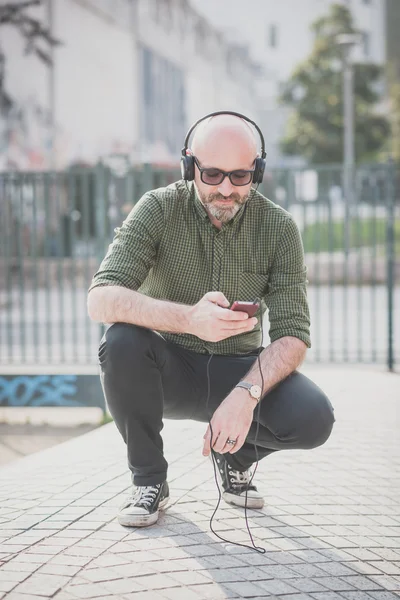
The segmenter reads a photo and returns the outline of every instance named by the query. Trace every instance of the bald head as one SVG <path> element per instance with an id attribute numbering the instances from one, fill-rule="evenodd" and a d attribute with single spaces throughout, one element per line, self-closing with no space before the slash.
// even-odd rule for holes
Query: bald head
<path id="1" fill-rule="evenodd" d="M 252 181 L 252 174 L 245 171 L 254 171 L 257 154 L 257 137 L 251 125 L 242 118 L 224 114 L 212 117 L 200 123 L 195 132 L 191 151 L 195 157 L 194 183 L 198 196 L 205 207 L 214 225 L 218 227 L 234 218 L 242 206 L 246 203 L 250 193 Z M 226 174 L 220 183 L 212 184 L 203 179 L 202 173 L 208 168 L 212 173 L 217 173 L 218 181 L 218 169 Z M 245 184 L 232 183 L 230 178 L 233 171 L 241 171 Z"/>
<path id="2" fill-rule="evenodd" d="M 253 127 L 247 122 L 239 117 L 231 115 L 217 115 L 206 120 L 199 124 L 195 132 L 192 143 L 192 150 L 194 155 L 201 161 L 207 160 L 208 166 L 212 166 L 223 168 L 218 162 L 219 162 L 230 153 L 233 160 L 245 160 L 250 167 L 257 155 L 257 138 Z M 231 168 L 245 168 L 244 164 L 237 164 Z"/>

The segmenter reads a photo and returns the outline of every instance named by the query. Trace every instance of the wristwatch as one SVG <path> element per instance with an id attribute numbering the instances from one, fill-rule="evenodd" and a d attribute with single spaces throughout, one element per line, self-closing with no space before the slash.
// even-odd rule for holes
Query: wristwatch
<path id="1" fill-rule="evenodd" d="M 257 404 L 260 401 L 261 397 L 262 391 L 260 386 L 243 381 L 241 381 L 235 386 L 237 387 L 241 387 L 247 389 L 253 399 L 257 400 Z"/>

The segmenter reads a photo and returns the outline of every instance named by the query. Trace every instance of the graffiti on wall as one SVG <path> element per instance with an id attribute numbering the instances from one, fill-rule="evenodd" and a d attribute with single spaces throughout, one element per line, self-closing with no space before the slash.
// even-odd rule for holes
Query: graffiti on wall
<path id="1" fill-rule="evenodd" d="M 19 407 L 48 407 L 52 406 L 73 407 L 96 406 L 104 408 L 104 398 L 98 376 L 89 375 L 4 375 L 0 377 L 0 406 Z"/>

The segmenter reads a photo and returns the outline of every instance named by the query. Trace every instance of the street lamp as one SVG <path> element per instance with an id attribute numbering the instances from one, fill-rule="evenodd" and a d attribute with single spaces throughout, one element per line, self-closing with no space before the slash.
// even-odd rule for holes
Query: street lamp
<path id="1" fill-rule="evenodd" d="M 341 50 L 341 56 L 343 68 L 343 121 L 344 125 L 343 148 L 343 164 L 345 209 L 346 213 L 345 222 L 345 250 L 347 255 L 350 243 L 350 220 L 352 212 L 352 206 L 354 198 L 354 184 L 355 148 L 354 102 L 354 87 L 353 64 L 351 58 L 352 51 L 355 45 L 359 43 L 361 38 L 359 34 L 354 33 L 336 35 L 336 42 Z"/>

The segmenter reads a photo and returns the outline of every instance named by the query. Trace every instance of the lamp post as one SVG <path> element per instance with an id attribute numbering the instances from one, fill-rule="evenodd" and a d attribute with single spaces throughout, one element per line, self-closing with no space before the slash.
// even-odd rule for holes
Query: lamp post
<path id="1" fill-rule="evenodd" d="M 341 56 L 343 68 L 343 122 L 344 126 L 343 145 L 343 163 L 345 210 L 345 250 L 347 256 L 350 244 L 350 223 L 354 199 L 354 183 L 355 149 L 354 94 L 354 87 L 353 64 L 351 58 L 352 50 L 360 41 L 360 35 L 354 33 L 336 35 L 336 42 L 341 50 Z"/>

